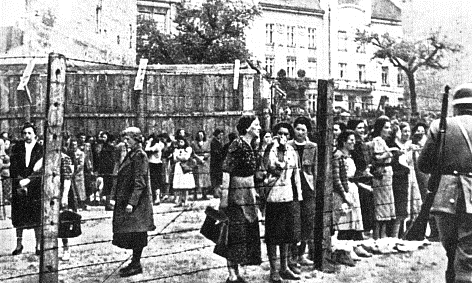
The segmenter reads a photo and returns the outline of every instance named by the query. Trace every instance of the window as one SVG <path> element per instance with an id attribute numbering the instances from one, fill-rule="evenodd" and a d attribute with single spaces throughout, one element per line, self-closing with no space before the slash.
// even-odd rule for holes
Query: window
<path id="1" fill-rule="evenodd" d="M 360 82 L 364 82 L 366 79 L 366 70 L 365 65 L 361 64 L 356 65 L 358 66 L 358 81 Z"/>
<path id="2" fill-rule="evenodd" d="M 160 7 L 142 6 L 138 6 L 138 17 L 141 19 L 147 20 L 151 20 L 155 22 L 159 31 L 166 33 L 168 32 L 166 28 L 167 24 L 167 16 L 168 8 Z"/>
<path id="3" fill-rule="evenodd" d="M 101 1 L 100 1 L 96 8 L 96 30 L 95 28 L 96 33 L 101 33 L 102 17 L 102 8 Z"/>
<path id="4" fill-rule="evenodd" d="M 307 76 L 311 78 L 316 78 L 317 76 L 317 63 L 316 58 L 308 58 L 308 72 Z"/>
<path id="5" fill-rule="evenodd" d="M 369 109 L 369 107 L 372 103 L 371 104 L 371 99 L 370 97 L 366 97 L 364 96 L 361 98 L 362 102 L 362 109 Z"/>
<path id="6" fill-rule="evenodd" d="M 316 29 L 314 28 L 308 28 L 308 48 L 312 49 L 316 49 Z"/>
<path id="7" fill-rule="evenodd" d="M 290 77 L 296 77 L 296 58 L 294 57 L 287 57 L 287 76 Z"/>
<path id="8" fill-rule="evenodd" d="M 132 49 L 133 45 L 133 28 L 132 24 L 129 24 L 129 48 Z"/>
<path id="9" fill-rule="evenodd" d="M 335 101 L 343 101 L 343 95 L 335 95 L 334 98 Z"/>
<path id="10" fill-rule="evenodd" d="M 344 31 L 338 31 L 338 51 L 343 51 L 343 52 L 347 51 L 347 33 Z"/>
<path id="11" fill-rule="evenodd" d="M 295 45 L 295 27 L 293 26 L 287 26 L 287 46 L 290 47 L 294 47 Z"/>
<path id="12" fill-rule="evenodd" d="M 349 96 L 348 99 L 348 109 L 350 110 L 354 110 L 355 108 L 356 100 L 356 96 Z"/>
<path id="13" fill-rule="evenodd" d="M 401 86 L 400 87 L 404 85 L 404 80 L 403 73 L 402 69 L 398 68 L 397 79 L 397 86 Z"/>
<path id="14" fill-rule="evenodd" d="M 272 57 L 266 57 L 265 60 L 265 69 L 268 75 L 270 75 L 272 77 L 274 74 L 274 65 L 275 59 Z"/>
<path id="15" fill-rule="evenodd" d="M 347 64 L 345 63 L 339 63 L 339 78 L 345 78 L 346 74 Z"/>
<path id="16" fill-rule="evenodd" d="M 273 45 L 274 43 L 274 24 L 266 24 L 266 45 Z"/>
<path id="17" fill-rule="evenodd" d="M 366 43 L 364 42 L 359 42 L 357 43 L 358 45 L 356 49 L 356 52 L 359 53 L 366 53 Z"/>
<path id="18" fill-rule="evenodd" d="M 388 86 L 389 84 L 389 71 L 387 66 L 383 66 L 382 69 L 382 85 L 384 86 Z"/>

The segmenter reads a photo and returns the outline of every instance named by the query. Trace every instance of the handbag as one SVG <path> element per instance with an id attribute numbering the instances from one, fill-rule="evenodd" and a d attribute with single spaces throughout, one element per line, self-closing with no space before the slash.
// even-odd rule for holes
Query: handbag
<path id="1" fill-rule="evenodd" d="M 228 232 L 228 224 L 229 220 L 225 213 L 221 210 L 217 210 L 211 207 L 207 207 L 205 211 L 206 217 L 204 222 L 200 230 L 200 232 L 203 236 L 212 241 L 218 245 L 222 245 L 226 246 L 227 242 Z"/>
<path id="2" fill-rule="evenodd" d="M 64 210 L 60 212 L 59 219 L 59 226 L 58 237 L 61 238 L 72 238 L 77 237 L 82 234 L 81 227 L 81 220 L 82 216 L 77 213 L 69 210 Z"/>
<path id="3" fill-rule="evenodd" d="M 196 160 L 195 162 L 194 158 L 189 158 L 188 160 L 184 162 L 180 162 L 180 165 L 184 174 L 187 173 L 189 173 L 193 171 L 195 166 L 196 166 Z"/>

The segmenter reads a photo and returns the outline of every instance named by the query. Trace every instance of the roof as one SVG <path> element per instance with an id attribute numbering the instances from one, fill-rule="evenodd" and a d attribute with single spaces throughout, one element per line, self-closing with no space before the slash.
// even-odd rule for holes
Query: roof
<path id="1" fill-rule="evenodd" d="M 320 6 L 319 0 L 262 0 L 258 3 L 263 7 L 276 8 L 283 8 L 288 10 L 307 11 L 322 13 L 323 11 Z"/>
<path id="2" fill-rule="evenodd" d="M 372 18 L 384 20 L 388 20 L 400 22 L 401 20 L 401 9 L 395 5 L 392 1 L 388 0 L 375 0 L 373 1 L 372 2 Z"/>

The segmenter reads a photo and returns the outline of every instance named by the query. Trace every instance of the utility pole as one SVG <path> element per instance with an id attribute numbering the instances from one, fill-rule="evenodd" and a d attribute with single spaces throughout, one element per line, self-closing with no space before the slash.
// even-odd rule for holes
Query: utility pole
<path id="1" fill-rule="evenodd" d="M 44 124 L 44 150 L 45 154 L 43 159 L 42 206 L 41 214 L 42 224 L 42 228 L 39 282 L 44 283 L 58 283 L 58 229 L 60 202 L 60 174 L 62 135 L 64 116 L 66 69 L 65 56 L 58 54 L 50 53 L 48 63 L 48 71 L 46 101 L 46 120 Z"/>

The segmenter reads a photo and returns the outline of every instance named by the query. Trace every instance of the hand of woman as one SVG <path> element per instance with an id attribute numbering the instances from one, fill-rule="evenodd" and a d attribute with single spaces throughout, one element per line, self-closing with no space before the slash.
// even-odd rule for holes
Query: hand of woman
<path id="1" fill-rule="evenodd" d="M 128 213 L 132 213 L 133 209 L 133 206 L 129 204 L 126 206 L 126 212 Z"/>
<path id="2" fill-rule="evenodd" d="M 62 197 L 61 202 L 61 206 L 64 207 L 68 207 L 68 198 L 66 197 Z"/>
<path id="3" fill-rule="evenodd" d="M 221 192 L 219 208 L 220 210 L 226 208 L 228 205 L 228 191 L 227 189 L 223 189 Z"/>

